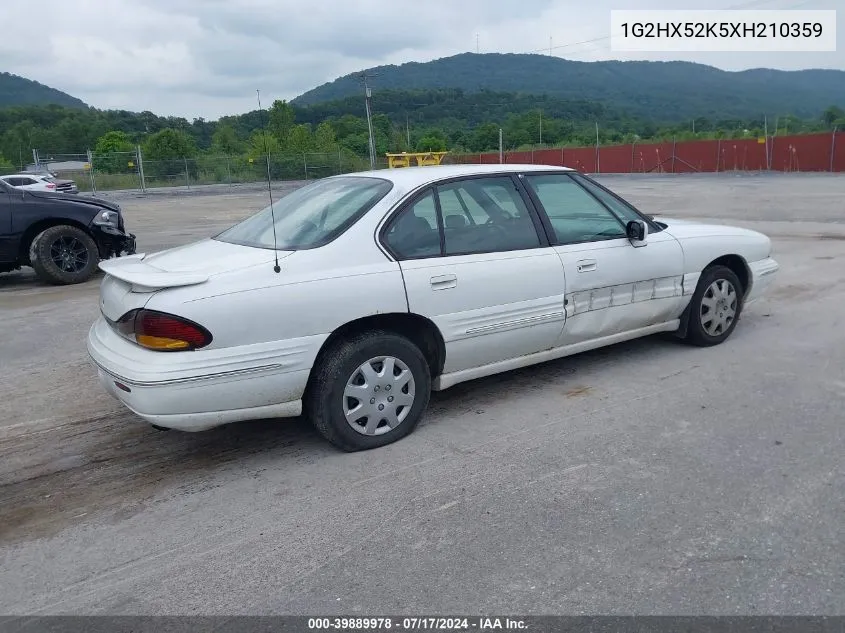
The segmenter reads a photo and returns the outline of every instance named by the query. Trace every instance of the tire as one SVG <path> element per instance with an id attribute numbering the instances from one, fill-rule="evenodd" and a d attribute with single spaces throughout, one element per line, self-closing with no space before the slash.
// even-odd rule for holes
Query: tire
<path id="1" fill-rule="evenodd" d="M 30 247 L 30 262 L 38 277 L 45 282 L 56 285 L 78 284 L 90 279 L 96 271 L 99 263 L 99 251 L 96 243 L 91 236 L 77 227 L 66 225 L 59 225 L 48 228 L 35 238 Z"/>
<path id="2" fill-rule="evenodd" d="M 345 340 L 339 341 L 321 355 L 305 396 L 306 415 L 321 435 L 339 449 L 350 452 L 377 448 L 394 442 L 410 434 L 422 418 L 429 401 L 431 388 L 431 376 L 428 364 L 420 349 L 405 337 L 386 331 L 374 330 L 355 335 Z M 405 376 L 391 381 L 387 378 L 385 364 L 373 359 L 393 358 L 396 371 L 409 371 L 411 380 L 407 381 Z M 352 393 L 358 387 L 362 398 L 345 397 L 348 385 Z M 366 364 L 372 371 L 370 381 L 365 380 L 361 369 Z M 394 414 L 392 426 L 378 416 Z M 362 416 L 366 413 L 371 414 L 349 422 L 347 415 L 354 416 L 356 411 Z M 405 405 L 395 403 L 399 398 L 410 403 Z M 386 413 L 381 413 L 377 406 L 382 406 Z M 408 394 L 412 391 L 414 397 L 409 401 Z M 370 424 L 371 430 L 366 429 L 365 422 Z"/>
<path id="3" fill-rule="evenodd" d="M 744 289 L 737 275 L 728 267 L 717 265 L 703 271 L 690 304 L 689 320 L 686 341 L 694 346 L 709 347 L 723 343 L 733 332 L 739 320 L 743 306 Z M 727 297 L 720 295 L 724 291 L 729 292 Z"/>

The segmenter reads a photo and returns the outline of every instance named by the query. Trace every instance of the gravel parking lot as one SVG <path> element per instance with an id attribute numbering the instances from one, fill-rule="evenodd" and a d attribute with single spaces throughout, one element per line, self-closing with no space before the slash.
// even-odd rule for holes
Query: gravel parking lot
<path id="1" fill-rule="evenodd" d="M 0 276 L 0 614 L 490 614 L 845 614 L 845 335 L 845 176 L 783 175 L 609 176 L 599 179 L 652 214 L 733 223 L 770 234 L 782 271 L 768 297 L 748 309 L 731 339 L 717 348 L 695 349 L 664 338 L 649 338 L 458 386 L 433 396 L 429 414 L 411 437 L 377 451 L 345 455 L 326 445 L 304 421 L 257 421 L 197 434 L 156 432 L 103 393 L 87 361 L 84 336 L 97 314 L 98 278 L 78 287 L 43 287 L 28 270 Z M 119 197 L 130 229 L 138 235 L 139 252 L 163 249 L 208 236 L 266 205 L 266 192 L 258 188 L 229 193 Z"/>

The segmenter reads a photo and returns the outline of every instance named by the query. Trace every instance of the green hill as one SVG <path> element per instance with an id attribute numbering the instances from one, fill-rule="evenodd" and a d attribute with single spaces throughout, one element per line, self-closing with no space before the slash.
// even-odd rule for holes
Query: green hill
<path id="1" fill-rule="evenodd" d="M 12 106 L 31 105 L 58 105 L 73 108 L 86 108 L 87 106 L 84 102 L 63 92 L 28 79 L 4 72 L 0 72 L 0 108 Z"/>
<path id="2" fill-rule="evenodd" d="M 441 88 L 460 88 L 467 92 L 487 90 L 551 96 L 573 101 L 593 101 L 634 116 L 661 121 L 679 121 L 702 117 L 714 119 L 744 119 L 788 113 L 801 117 L 813 116 L 832 104 L 845 104 L 845 71 L 831 70 L 782 71 L 763 69 L 729 72 L 705 65 L 686 62 L 605 61 L 597 62 L 578 62 L 545 55 L 467 53 L 423 63 L 414 62 L 373 68 L 367 72 L 379 75 L 370 80 L 375 99 L 380 90 L 423 90 Z M 363 94 L 362 84 L 356 74 L 350 74 L 306 92 L 292 101 L 293 105 L 306 106 Z"/>

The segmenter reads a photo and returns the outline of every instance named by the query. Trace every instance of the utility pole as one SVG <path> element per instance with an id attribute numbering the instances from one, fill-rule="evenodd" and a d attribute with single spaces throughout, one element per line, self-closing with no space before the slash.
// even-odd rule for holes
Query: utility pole
<path id="1" fill-rule="evenodd" d="M 407 144 L 408 150 L 410 153 L 411 149 L 410 133 L 409 120 L 409 115 L 406 114 L 406 126 Z"/>
<path id="2" fill-rule="evenodd" d="M 500 164 L 504 163 L 503 162 L 503 131 L 501 127 L 499 130 L 499 154 Z"/>
<path id="3" fill-rule="evenodd" d="M 596 123 L 596 140 L 597 138 L 596 145 L 596 173 L 600 173 L 600 149 L 599 130 L 599 126 L 597 121 Z"/>
<path id="4" fill-rule="evenodd" d="M 549 55 L 552 56 L 552 51 L 553 47 L 552 44 L 553 40 L 553 36 L 550 36 L 549 41 Z"/>
<path id="5" fill-rule="evenodd" d="M 539 143 L 541 146 L 543 142 L 542 139 L 542 109 L 540 109 L 539 114 Z"/>
<path id="6" fill-rule="evenodd" d="M 476 34 L 476 53 L 479 54 L 480 52 L 479 38 L 479 34 Z"/>
<path id="7" fill-rule="evenodd" d="M 361 76 L 365 91 L 365 99 L 366 113 L 369 136 L 369 146 L 370 166 L 371 170 L 375 170 L 375 147 L 371 114 L 371 90 L 366 80 L 376 75 L 367 75 L 366 71 L 361 73 Z"/>

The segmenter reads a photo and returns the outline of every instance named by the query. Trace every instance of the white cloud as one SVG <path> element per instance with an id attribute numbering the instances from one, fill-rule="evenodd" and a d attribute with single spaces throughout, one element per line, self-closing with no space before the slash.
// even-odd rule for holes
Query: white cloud
<path id="1" fill-rule="evenodd" d="M 253 109 L 256 88 L 268 99 L 292 98 L 309 89 L 353 71 L 382 64 L 424 61 L 476 49 L 476 40 L 481 52 L 523 52 L 548 50 L 550 36 L 554 55 L 584 61 L 608 59 L 682 59 L 707 63 L 730 70 L 764 66 L 787 69 L 818 67 L 845 69 L 845 53 L 744 55 L 707 53 L 634 55 L 611 52 L 609 45 L 609 10 L 614 9 L 678 9 L 715 8 L 703 0 L 594 0 L 588 3 L 570 0 L 429 0 L 422 2 L 379 0 L 314 0 L 307 2 L 288 0 L 38 0 L 40 14 L 61 16 L 46 29 L 39 20 L 20 20 L 0 38 L 0 68 L 54 86 L 101 108 L 118 108 L 184 116 L 214 118 Z M 723 0 L 719 7 L 774 9 L 835 9 L 841 0 L 761 0 L 746 2 Z M 845 12 L 840 11 L 838 29 L 845 27 Z"/>

